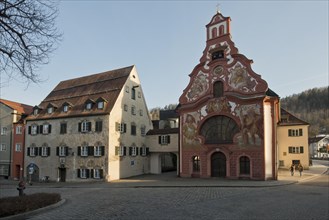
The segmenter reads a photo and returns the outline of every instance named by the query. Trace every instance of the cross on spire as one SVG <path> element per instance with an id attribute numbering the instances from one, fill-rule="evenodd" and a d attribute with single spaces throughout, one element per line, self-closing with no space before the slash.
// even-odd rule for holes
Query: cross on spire
<path id="1" fill-rule="evenodd" d="M 220 8 L 219 10 L 220 5 L 219 2 L 216 6 L 217 11 L 215 12 L 220 13 Z"/>

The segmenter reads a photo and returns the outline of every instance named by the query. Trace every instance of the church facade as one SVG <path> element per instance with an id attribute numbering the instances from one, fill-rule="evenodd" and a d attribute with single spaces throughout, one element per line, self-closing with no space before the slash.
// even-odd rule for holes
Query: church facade
<path id="1" fill-rule="evenodd" d="M 203 178 L 214 177 L 222 177 L 234 179 L 248 178 L 258 180 L 277 179 L 276 154 L 276 129 L 280 112 L 279 99 L 278 95 L 268 88 L 267 82 L 251 69 L 252 61 L 239 52 L 231 38 L 230 29 L 230 19 L 217 12 L 206 27 L 207 35 L 206 45 L 199 63 L 195 67 L 190 75 L 190 81 L 180 97 L 177 110 L 180 118 L 180 133 L 179 148 L 180 156 L 179 173 L 181 177 L 199 177 Z"/>

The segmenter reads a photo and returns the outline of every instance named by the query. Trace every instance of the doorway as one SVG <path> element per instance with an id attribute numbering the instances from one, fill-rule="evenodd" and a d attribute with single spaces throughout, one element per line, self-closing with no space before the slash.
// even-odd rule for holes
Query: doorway
<path id="1" fill-rule="evenodd" d="M 211 176 L 214 177 L 226 177 L 226 156 L 221 152 L 215 152 L 211 157 Z"/>
<path id="2" fill-rule="evenodd" d="M 65 167 L 63 168 L 64 167 L 59 167 L 59 181 L 61 182 L 65 182 L 66 180 L 66 168 Z"/>

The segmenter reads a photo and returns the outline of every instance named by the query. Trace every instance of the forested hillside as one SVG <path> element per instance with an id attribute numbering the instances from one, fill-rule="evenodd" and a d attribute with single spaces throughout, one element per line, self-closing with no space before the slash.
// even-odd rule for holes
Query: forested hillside
<path id="1" fill-rule="evenodd" d="M 301 93 L 292 95 L 281 99 L 281 107 L 293 114 L 299 118 L 309 123 L 310 124 L 309 131 L 309 138 L 319 134 L 329 133 L 329 97 L 328 99 L 329 93 L 329 87 L 323 87 L 321 88 L 315 88 L 307 90 Z"/>

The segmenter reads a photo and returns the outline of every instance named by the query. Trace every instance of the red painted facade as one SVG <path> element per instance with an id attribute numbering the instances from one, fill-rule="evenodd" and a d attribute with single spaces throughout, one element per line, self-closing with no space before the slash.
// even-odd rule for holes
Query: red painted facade
<path id="1" fill-rule="evenodd" d="M 200 60 L 190 75 L 190 81 L 179 100 L 180 104 L 178 110 L 180 117 L 180 177 L 213 177 L 263 179 L 276 179 L 275 154 L 276 123 L 278 119 L 278 96 L 269 89 L 265 80 L 251 69 L 252 60 L 247 59 L 243 54 L 239 54 L 238 50 L 231 39 L 230 30 L 230 17 L 224 17 L 219 11 L 206 26 L 207 34 L 206 47 Z"/>
<path id="2" fill-rule="evenodd" d="M 19 123 L 14 123 L 13 130 L 13 136 L 12 155 L 12 159 L 11 174 L 12 178 L 17 179 L 21 179 L 23 176 L 24 160 L 24 156 L 25 136 L 25 124 L 21 123 L 17 122 Z M 21 129 L 17 128 L 20 127 Z"/>

